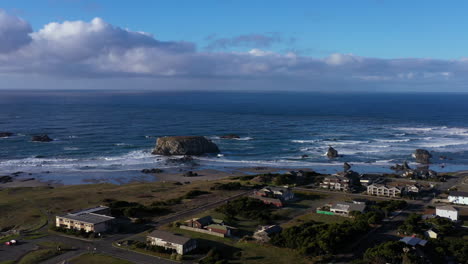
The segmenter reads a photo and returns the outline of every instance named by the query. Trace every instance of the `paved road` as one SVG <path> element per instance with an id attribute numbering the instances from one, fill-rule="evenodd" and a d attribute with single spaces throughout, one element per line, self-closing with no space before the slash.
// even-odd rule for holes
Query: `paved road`
<path id="1" fill-rule="evenodd" d="M 19 259 L 27 253 L 37 248 L 37 243 L 44 241 L 48 241 L 59 242 L 75 248 L 75 250 L 70 251 L 42 263 L 47 264 L 56 264 L 88 252 L 96 252 L 110 255 L 137 263 L 145 264 L 149 263 L 156 264 L 169 264 L 178 263 L 169 260 L 163 259 L 153 256 L 146 255 L 120 248 L 113 247 L 112 243 L 116 241 L 125 239 L 136 234 L 118 234 L 107 237 L 101 240 L 90 241 L 86 241 L 71 237 L 67 237 L 53 234 L 50 234 L 49 236 L 29 241 L 25 240 L 19 245 L 12 247 L 4 245 L 0 245 L 0 259 L 5 259 L 10 260 Z M 154 224 L 155 228 L 202 212 L 217 207 L 226 202 L 242 196 L 248 195 L 253 191 L 246 191 L 234 195 L 225 199 L 206 204 L 197 208 L 191 209 L 161 218 Z M 47 231 L 45 227 L 43 231 Z"/>

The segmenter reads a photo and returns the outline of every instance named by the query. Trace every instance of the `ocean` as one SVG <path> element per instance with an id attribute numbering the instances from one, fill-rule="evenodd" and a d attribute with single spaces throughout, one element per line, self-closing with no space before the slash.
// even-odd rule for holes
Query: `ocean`
<path id="1" fill-rule="evenodd" d="M 166 164 L 166 158 L 150 154 L 157 137 L 171 135 L 203 135 L 214 141 L 221 150 L 221 155 L 207 155 L 196 158 L 200 169 L 209 168 L 223 170 L 232 170 L 242 167 L 310 168 L 320 172 L 332 173 L 341 170 L 343 162 L 349 162 L 357 172 L 390 172 L 389 166 L 408 160 L 412 166 L 416 165 L 411 155 L 418 148 L 424 148 L 432 152 L 434 158 L 431 168 L 437 171 L 451 171 L 468 169 L 468 94 L 354 93 L 270 92 L 159 92 L 137 91 L 0 91 L 0 131 L 9 131 L 16 134 L 12 137 L 0 139 L 0 175 L 21 171 L 35 175 L 41 179 L 70 183 L 81 183 L 84 179 L 119 174 L 124 178 L 145 168 L 167 168 L 175 165 Z M 55 141 L 47 143 L 30 142 L 32 134 L 48 134 Z M 331 160 L 325 156 L 328 146 L 333 146 L 343 157 Z M 223 134 L 239 134 L 240 140 L 219 139 Z"/>

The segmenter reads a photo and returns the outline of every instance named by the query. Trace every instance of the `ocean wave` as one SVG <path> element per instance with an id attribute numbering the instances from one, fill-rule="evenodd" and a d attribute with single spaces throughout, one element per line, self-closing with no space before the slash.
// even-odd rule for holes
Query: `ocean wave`
<path id="1" fill-rule="evenodd" d="M 81 148 L 76 147 L 65 147 L 62 149 L 69 151 L 81 150 L 79 149 Z"/>
<path id="2" fill-rule="evenodd" d="M 116 146 L 132 146 L 132 144 L 124 143 L 116 143 L 112 145 Z"/>
<path id="3" fill-rule="evenodd" d="M 291 140 L 292 143 L 298 143 L 302 144 L 307 143 L 315 143 L 321 141 L 319 140 Z"/>
<path id="4" fill-rule="evenodd" d="M 373 140 L 377 142 L 388 143 L 398 143 L 409 142 L 412 140 L 410 139 L 375 139 Z"/>

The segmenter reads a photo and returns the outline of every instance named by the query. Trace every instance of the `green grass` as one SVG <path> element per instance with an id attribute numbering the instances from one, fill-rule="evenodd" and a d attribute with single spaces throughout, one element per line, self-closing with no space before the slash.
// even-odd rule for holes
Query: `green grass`
<path id="1" fill-rule="evenodd" d="M 45 225 L 49 219 L 53 223 L 55 215 L 83 208 L 86 208 L 103 204 L 105 199 L 121 200 L 140 203 L 144 205 L 150 205 L 154 202 L 180 198 L 188 193 L 197 194 L 205 193 L 206 196 L 197 197 L 193 197 L 189 200 L 183 201 L 183 204 L 169 205 L 176 211 L 181 208 L 194 208 L 200 206 L 200 204 L 232 195 L 232 193 L 209 189 L 216 183 L 223 183 L 227 180 L 218 180 L 216 181 L 199 181 L 189 184 L 177 185 L 172 182 L 132 183 L 123 185 L 103 184 L 91 184 L 62 186 L 56 187 L 12 188 L 4 189 L 0 190 L 0 230 L 18 229 L 19 230 L 33 231 Z M 80 200 L 75 198 L 80 196 Z M 44 215 L 46 211 L 49 215 Z"/>
<path id="2" fill-rule="evenodd" d="M 113 257 L 101 254 L 95 254 L 87 253 L 89 254 L 84 254 L 70 260 L 69 263 L 74 264 L 132 264 L 132 262 L 131 262 Z"/>
<path id="3" fill-rule="evenodd" d="M 16 262 L 13 260 L 3 260 L 5 261 L 0 261 L 0 264 L 13 264 Z"/>
<path id="4" fill-rule="evenodd" d="M 324 223 L 340 223 L 350 219 L 345 217 L 340 216 L 328 215 L 313 213 L 306 213 L 308 214 L 301 215 L 282 225 L 283 228 L 294 226 L 309 221 L 314 221 Z"/>
<path id="5" fill-rule="evenodd" d="M 34 251 L 30 252 L 23 257 L 18 263 L 19 264 L 36 264 L 51 258 L 60 254 L 61 253 L 54 249 L 41 249 Z"/>
<path id="6" fill-rule="evenodd" d="M 4 243 L 9 241 L 12 240 L 16 239 L 20 236 L 18 235 L 6 235 L 8 236 L 4 236 L 0 238 L 0 243 Z"/>
<path id="7" fill-rule="evenodd" d="M 25 235 L 22 238 L 26 240 L 32 240 L 48 236 L 48 234 L 44 233 L 29 233 Z"/>

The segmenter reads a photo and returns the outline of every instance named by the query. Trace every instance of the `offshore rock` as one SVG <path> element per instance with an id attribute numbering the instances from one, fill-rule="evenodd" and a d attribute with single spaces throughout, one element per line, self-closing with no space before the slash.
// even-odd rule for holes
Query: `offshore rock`
<path id="1" fill-rule="evenodd" d="M 49 142 L 54 140 L 52 139 L 48 136 L 49 135 L 44 134 L 42 135 L 38 135 L 32 136 L 31 140 L 34 142 Z"/>
<path id="2" fill-rule="evenodd" d="M 338 152 L 337 150 L 330 146 L 326 154 L 328 158 L 335 158 L 339 157 Z"/>
<path id="3" fill-rule="evenodd" d="M 14 135 L 13 134 L 12 132 L 0 132 L 0 138 L 10 137 Z"/>
<path id="4" fill-rule="evenodd" d="M 208 153 L 220 153 L 218 146 L 216 144 L 202 136 L 170 136 L 168 137 L 161 137 L 157 139 L 156 146 L 152 153 L 152 154 L 167 155 L 200 155 Z"/>
<path id="5" fill-rule="evenodd" d="M 223 135 L 219 137 L 222 139 L 239 139 L 240 137 L 239 135 L 233 134 L 226 134 L 228 135 Z"/>
<path id="6" fill-rule="evenodd" d="M 422 149 L 416 149 L 415 154 L 414 152 L 413 156 L 416 160 L 416 162 L 423 164 L 429 164 L 430 162 L 430 158 L 432 158 L 432 156 L 429 152 L 429 151 Z"/>

